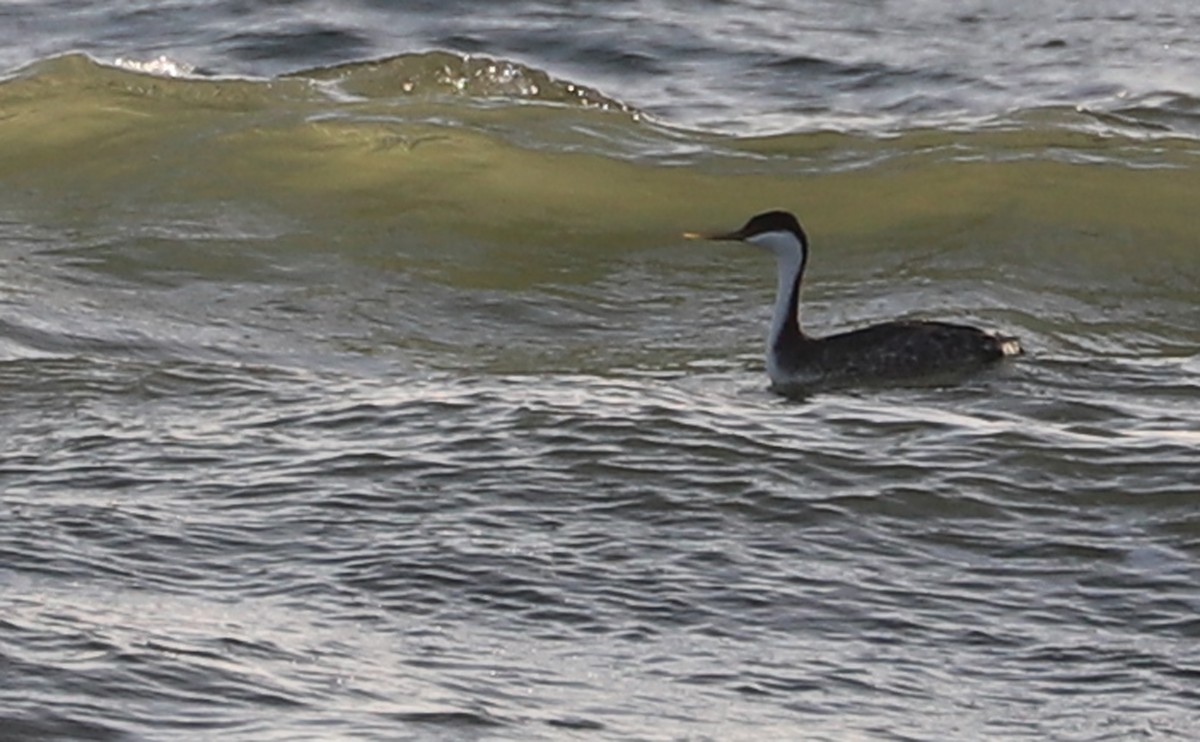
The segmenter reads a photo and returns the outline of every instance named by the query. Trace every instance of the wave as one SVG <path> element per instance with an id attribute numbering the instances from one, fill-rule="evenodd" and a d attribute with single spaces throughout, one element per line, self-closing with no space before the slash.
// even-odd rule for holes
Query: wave
<path id="1" fill-rule="evenodd" d="M 330 84 L 334 90 L 352 100 L 389 100 L 401 96 L 421 97 L 448 96 L 469 99 L 498 99 L 509 102 L 530 101 L 629 113 L 637 118 L 640 114 L 632 107 L 587 86 L 554 78 L 548 73 L 513 61 L 439 51 L 398 55 L 390 58 L 315 68 L 292 73 L 285 77 Z"/>
<path id="2" fill-rule="evenodd" d="M 310 232 L 328 240 L 372 244 L 396 228 L 523 249 L 531 244 L 586 250 L 640 249 L 674 239 L 681 226 L 732 221 L 771 205 L 801 210 L 820 235 L 900 234 L 940 220 L 1012 243 L 1037 232 L 1112 235 L 1180 257 L 1193 232 L 1192 211 L 1200 184 L 1200 141 L 1179 132 L 1200 118 L 1200 103 L 1180 96 L 1136 102 L 1121 111 L 1100 115 L 1072 108 L 1039 108 L 952 126 L 888 132 L 802 131 L 772 136 L 735 136 L 683 128 L 642 115 L 633 106 L 595 90 L 510 61 L 430 52 L 308 70 L 273 79 L 215 78 L 162 59 L 109 66 L 79 53 L 42 60 L 0 81 L 0 175 L 7 187 L 0 210 L 24 214 L 17 221 L 81 222 L 94 240 L 155 240 L 167 234 L 216 242 Z"/>

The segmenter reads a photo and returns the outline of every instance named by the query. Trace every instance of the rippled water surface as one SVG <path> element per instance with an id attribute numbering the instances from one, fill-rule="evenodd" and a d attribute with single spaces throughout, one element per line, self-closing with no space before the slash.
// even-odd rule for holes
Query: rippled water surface
<path id="1" fill-rule="evenodd" d="M 1040 4 L 747 3 L 410 4 L 403 12 L 385 3 L 0 4 L 0 488 L 0 740 L 355 739 L 525 740 L 1194 739 L 1200 729 L 1200 322 L 1196 10 L 1184 2 L 1062 9 Z M 949 318 L 1019 335 L 1027 355 L 968 379 L 775 396 L 767 387 L 761 351 L 774 282 L 770 260 L 747 247 L 682 241 L 682 231 L 732 228 L 774 206 L 797 211 L 813 239 L 802 321 L 816 335 L 898 317 Z"/>

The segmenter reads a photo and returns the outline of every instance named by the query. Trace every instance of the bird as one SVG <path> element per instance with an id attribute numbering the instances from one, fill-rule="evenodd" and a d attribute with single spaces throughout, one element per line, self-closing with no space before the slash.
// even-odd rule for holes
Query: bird
<path id="1" fill-rule="evenodd" d="M 684 238 L 747 243 L 773 252 L 777 265 L 777 292 L 767 341 L 766 366 L 773 390 L 785 393 L 818 387 L 865 383 L 911 382 L 970 373 L 1024 352 L 1016 337 L 971 326 L 937 321 L 898 320 L 822 337 L 810 336 L 800 327 L 799 312 L 801 286 L 809 254 L 808 237 L 794 213 L 774 209 L 751 217 L 739 230 L 723 233 L 684 232 Z"/>

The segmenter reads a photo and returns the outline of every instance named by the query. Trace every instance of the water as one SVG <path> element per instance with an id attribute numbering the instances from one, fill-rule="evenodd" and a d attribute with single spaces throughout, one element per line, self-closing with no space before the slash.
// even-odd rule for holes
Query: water
<path id="1" fill-rule="evenodd" d="M 1044 4 L 727 3 L 422 4 L 78 3 L 0 5 L 0 396 L 0 739 L 141 740 L 206 739 L 1193 739 L 1200 728 L 1200 510 L 1200 327 L 1195 205 L 1200 198 L 1196 10 L 1184 2 L 1058 8 Z M 682 230 L 730 228 L 772 206 L 797 210 L 814 240 L 802 319 L 816 334 L 901 316 L 958 319 L 1015 333 L 1028 355 L 958 384 L 847 390 L 785 400 L 768 391 L 760 349 L 774 283 L 768 258 L 749 249 L 680 240 Z"/>

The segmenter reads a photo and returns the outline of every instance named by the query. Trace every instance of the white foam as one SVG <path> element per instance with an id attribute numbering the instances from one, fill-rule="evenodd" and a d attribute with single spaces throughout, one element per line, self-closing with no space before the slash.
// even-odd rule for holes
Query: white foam
<path id="1" fill-rule="evenodd" d="M 114 60 L 113 65 L 129 70 L 146 74 L 175 78 L 192 76 L 195 72 L 195 67 L 186 63 L 175 61 L 163 55 L 150 60 L 137 60 L 120 57 Z"/>

